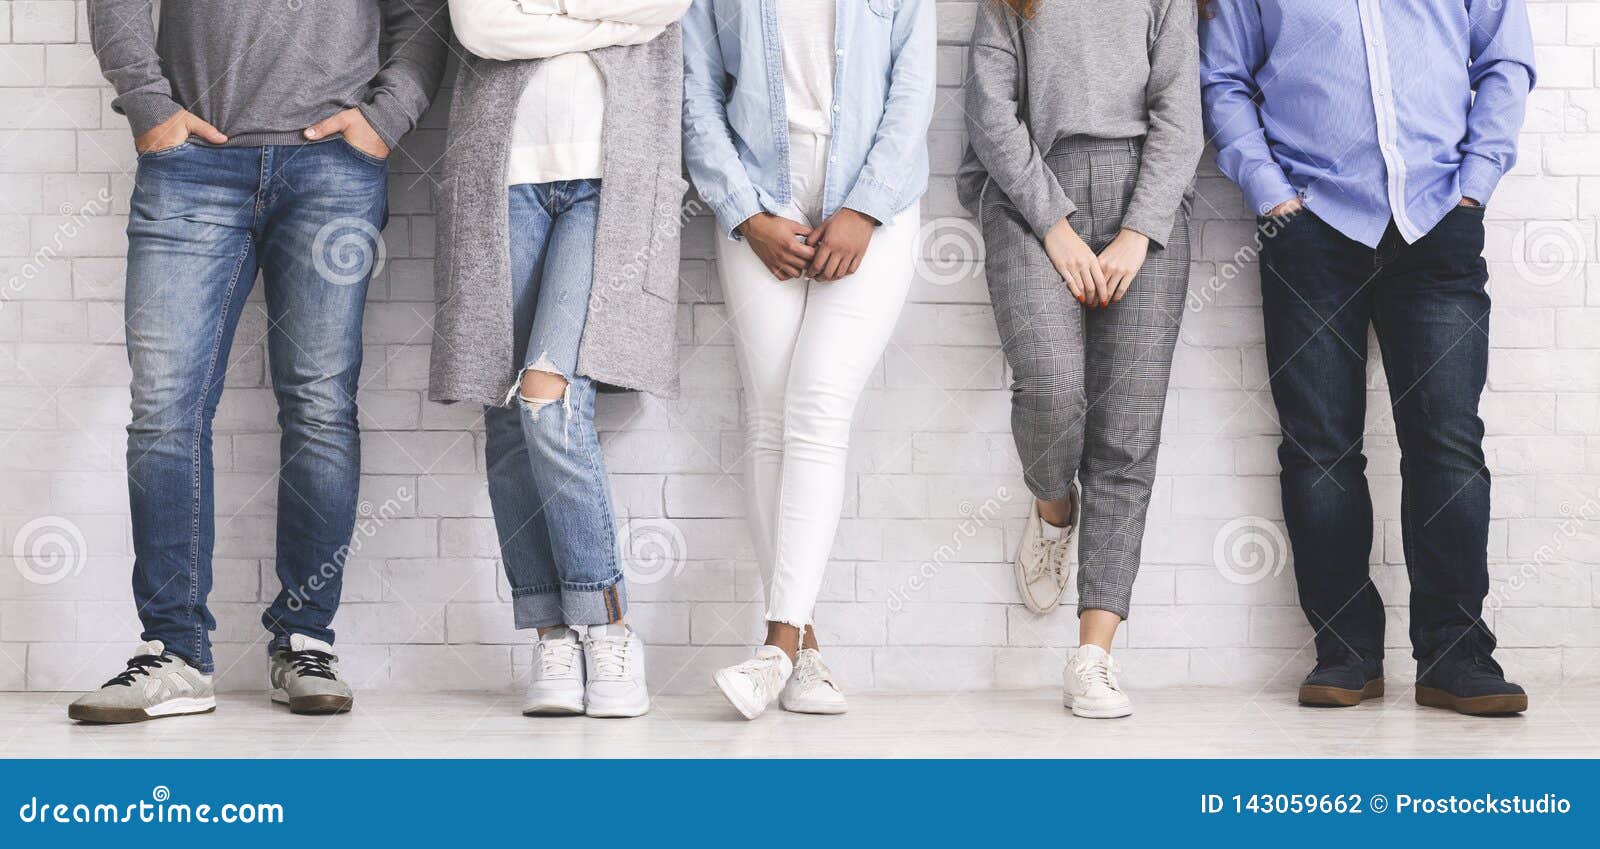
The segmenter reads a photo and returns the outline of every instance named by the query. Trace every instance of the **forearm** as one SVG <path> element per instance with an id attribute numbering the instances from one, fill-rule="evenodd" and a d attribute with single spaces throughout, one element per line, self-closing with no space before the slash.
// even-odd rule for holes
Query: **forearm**
<path id="1" fill-rule="evenodd" d="M 385 0 L 382 9 L 384 26 L 383 49 L 387 59 L 371 83 L 366 97 L 360 108 L 367 120 L 391 148 L 414 127 L 438 90 L 444 76 L 448 50 L 447 35 L 449 26 L 444 0 Z"/>
<path id="2" fill-rule="evenodd" d="M 738 155 L 727 119 L 725 82 L 726 76 L 718 43 L 718 30 L 710 9 L 710 0 L 695 0 L 683 19 L 684 61 L 683 149 L 689 175 L 700 197 L 712 207 L 720 230 L 731 238 L 738 238 L 737 228 L 743 221 L 762 211 L 758 194 Z"/>
<path id="3" fill-rule="evenodd" d="M 457 38 L 468 51 L 483 58 L 506 61 L 547 58 L 568 53 L 583 52 L 614 46 L 646 43 L 659 35 L 665 27 L 604 20 L 590 20 L 560 14 L 525 11 L 520 0 L 449 0 L 451 19 Z"/>
<path id="4" fill-rule="evenodd" d="M 118 95 L 112 102 L 113 110 L 128 117 L 133 134 L 139 136 L 171 117 L 183 107 L 173 99 L 171 86 L 161 71 L 160 60 L 155 48 L 156 37 L 151 0 L 94 0 L 87 9 L 91 43 L 105 77 L 114 87 Z"/>
<path id="5" fill-rule="evenodd" d="M 1204 105 L 1203 127 L 1218 149 L 1217 166 L 1240 187 L 1254 211 L 1261 214 L 1298 194 L 1271 154 L 1256 97 L 1257 89 L 1254 75 L 1265 59 L 1260 23 L 1253 0 L 1231 0 L 1216 4 L 1214 18 L 1204 21 L 1200 29 L 1201 94 Z"/>
<path id="6" fill-rule="evenodd" d="M 845 206 L 885 223 L 899 210 L 896 206 L 913 169 L 923 159 L 919 150 L 927 145 L 927 135 L 932 116 L 936 83 L 936 23 L 934 17 L 934 0 L 903 0 L 895 14 L 893 42 L 898 51 L 893 66 L 884 112 L 862 171 L 844 201 Z"/>
<path id="7" fill-rule="evenodd" d="M 1199 86 L 1198 50 L 1195 41 L 1195 4 L 1189 0 L 1172 0 L 1161 30 L 1151 50 L 1151 74 L 1146 93 L 1148 126 L 1135 190 L 1122 226 L 1147 236 L 1158 245 L 1164 245 L 1171 234 L 1178 209 L 1194 177 L 1203 146 Z"/>
<path id="8" fill-rule="evenodd" d="M 1478 1 L 1469 8 L 1473 37 L 1473 60 L 1469 72 L 1474 95 L 1467 122 L 1467 134 L 1461 145 L 1463 159 L 1459 176 L 1462 195 L 1486 204 L 1504 174 L 1516 163 L 1517 137 L 1525 114 L 1527 99 L 1534 83 L 1533 48 L 1526 10 L 1520 1 L 1488 3 Z"/>
<path id="9" fill-rule="evenodd" d="M 609 21 L 646 26 L 664 27 L 681 19 L 689 6 L 691 0 L 521 0 L 524 6 L 558 6 L 561 13 L 573 18 L 601 21 Z"/>

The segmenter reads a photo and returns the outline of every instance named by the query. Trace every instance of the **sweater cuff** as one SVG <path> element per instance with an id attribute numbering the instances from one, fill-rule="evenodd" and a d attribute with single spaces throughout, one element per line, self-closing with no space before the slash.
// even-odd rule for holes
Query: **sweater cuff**
<path id="1" fill-rule="evenodd" d="M 1078 211 L 1076 204 L 1062 192 L 1062 196 L 1053 200 L 1045 200 L 1032 209 L 1022 212 L 1033 234 L 1042 241 L 1051 230 L 1060 222 Z"/>
<path id="2" fill-rule="evenodd" d="M 1120 227 L 1145 235 L 1157 248 L 1164 248 L 1172 233 L 1175 224 L 1176 210 L 1169 214 L 1163 215 L 1144 208 L 1131 208 L 1124 217 Z"/>
<path id="3" fill-rule="evenodd" d="M 1290 182 L 1279 165 L 1269 160 L 1260 164 L 1242 180 L 1241 185 L 1245 198 L 1255 216 L 1266 216 L 1272 209 L 1285 202 L 1294 199 L 1300 195 Z"/>
<path id="4" fill-rule="evenodd" d="M 367 121 L 391 150 L 398 146 L 402 137 L 412 129 L 414 121 L 398 104 L 390 94 L 379 91 L 370 100 L 357 106 Z"/>
<path id="5" fill-rule="evenodd" d="M 717 201 L 708 201 L 723 232 L 735 241 L 742 240 L 737 228 L 749 218 L 762 212 L 763 208 L 753 188 L 745 187 Z"/>
<path id="6" fill-rule="evenodd" d="M 1459 179 L 1460 191 L 1463 197 L 1470 198 L 1486 207 L 1503 174 L 1499 166 L 1491 160 L 1471 153 L 1465 156 L 1459 170 Z"/>
<path id="7" fill-rule="evenodd" d="M 182 106 L 166 95 L 155 93 L 148 93 L 119 98 L 116 104 L 118 110 L 127 116 L 133 135 L 137 138 L 169 119 L 178 112 L 182 110 Z"/>

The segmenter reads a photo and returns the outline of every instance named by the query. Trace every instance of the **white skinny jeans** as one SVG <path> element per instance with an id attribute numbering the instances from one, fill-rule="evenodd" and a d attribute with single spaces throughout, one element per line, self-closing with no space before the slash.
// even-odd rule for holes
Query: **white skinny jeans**
<path id="1" fill-rule="evenodd" d="M 828 284 L 801 279 L 777 282 L 744 240 L 718 239 L 718 270 L 732 327 L 744 389 L 747 515 L 766 590 L 767 620 L 799 626 L 810 625 L 845 498 L 847 453 L 852 419 L 859 396 L 888 344 L 913 280 L 920 213 L 915 204 L 875 230 L 857 273 Z M 813 226 L 819 223 L 828 138 L 795 132 L 791 136 L 791 184 L 795 219 Z"/>

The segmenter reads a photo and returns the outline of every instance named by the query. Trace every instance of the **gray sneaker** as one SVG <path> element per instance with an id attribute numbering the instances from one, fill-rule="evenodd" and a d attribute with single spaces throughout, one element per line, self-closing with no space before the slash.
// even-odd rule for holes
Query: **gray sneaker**
<path id="1" fill-rule="evenodd" d="M 271 671 L 272 701 L 287 705 L 292 713 L 318 715 L 349 712 L 353 704 L 353 691 L 337 675 L 337 659 L 330 644 L 299 634 L 292 634 L 290 638 L 290 647 L 273 654 Z"/>
<path id="2" fill-rule="evenodd" d="M 122 673 L 104 684 L 100 689 L 82 696 L 69 706 L 69 718 L 86 723 L 114 724 L 140 722 L 161 717 L 212 712 L 216 708 L 212 677 L 201 673 L 181 658 L 167 653 L 162 642 L 153 640 L 140 645 Z"/>

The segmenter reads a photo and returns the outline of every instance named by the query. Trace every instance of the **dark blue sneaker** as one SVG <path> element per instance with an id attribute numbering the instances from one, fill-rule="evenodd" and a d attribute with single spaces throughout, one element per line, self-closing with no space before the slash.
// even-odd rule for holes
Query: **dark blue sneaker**
<path id="1" fill-rule="evenodd" d="M 1447 648 L 1419 663 L 1415 699 L 1418 705 L 1448 709 L 1462 714 L 1478 716 L 1508 716 L 1527 711 L 1528 699 L 1522 687 L 1506 681 L 1503 670 L 1487 651 L 1476 645 L 1461 645 L 1452 650 Z"/>
<path id="2" fill-rule="evenodd" d="M 1300 686 L 1298 700 L 1301 705 L 1320 707 L 1345 707 L 1358 705 L 1366 699 L 1381 697 L 1385 692 L 1381 659 L 1365 659 L 1352 652 L 1333 658 L 1319 659 L 1316 666 Z"/>

